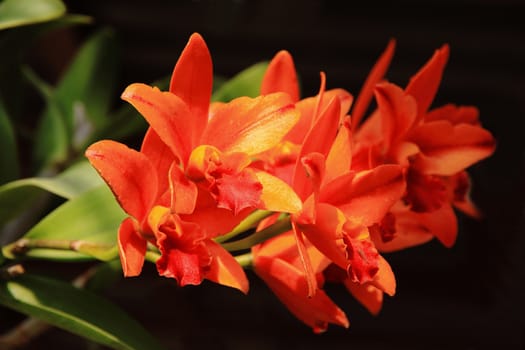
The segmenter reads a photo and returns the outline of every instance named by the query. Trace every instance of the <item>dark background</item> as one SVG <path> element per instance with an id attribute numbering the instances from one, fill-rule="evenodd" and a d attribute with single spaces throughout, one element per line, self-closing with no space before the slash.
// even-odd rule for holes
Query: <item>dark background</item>
<path id="1" fill-rule="evenodd" d="M 326 334 L 317 335 L 293 317 L 254 275 L 250 273 L 251 289 L 248 297 L 230 289 L 206 283 L 198 287 L 178 288 L 173 281 L 159 279 L 150 268 L 139 278 L 119 282 L 108 294 L 172 349 L 318 349 L 525 349 L 525 315 L 524 290 L 525 258 L 525 121 L 525 89 L 523 64 L 525 60 L 524 2 L 516 0 L 400 1 L 389 2 L 244 0 L 216 1 L 67 1 L 70 12 L 92 15 L 96 22 L 88 27 L 76 28 L 65 37 L 61 55 L 39 52 L 44 74 L 56 77 L 69 55 L 86 36 L 105 26 L 111 27 L 119 38 L 121 53 L 120 92 L 131 82 L 149 82 L 168 75 L 192 32 L 200 32 L 207 42 L 213 58 L 215 73 L 227 77 L 258 61 L 270 59 L 279 49 L 288 49 L 294 57 L 302 82 L 303 96 L 314 95 L 318 89 L 320 69 L 327 73 L 327 87 L 344 87 L 356 96 L 370 68 L 391 38 L 397 38 L 396 54 L 386 77 L 404 88 L 410 78 L 443 43 L 450 43 L 451 55 L 434 107 L 449 102 L 479 107 L 482 124 L 493 133 L 498 142 L 496 154 L 469 169 L 474 183 L 472 196 L 485 214 L 484 219 L 478 222 L 460 215 L 460 232 L 457 243 L 451 250 L 435 242 L 413 249 L 386 255 L 397 277 L 398 289 L 395 298 L 386 298 L 382 312 L 376 317 L 370 315 L 339 286 L 327 286 L 328 292 L 348 315 L 352 326 L 347 330 L 331 326 Z M 58 330 L 45 335 L 41 341 L 63 341 L 69 337 Z"/>

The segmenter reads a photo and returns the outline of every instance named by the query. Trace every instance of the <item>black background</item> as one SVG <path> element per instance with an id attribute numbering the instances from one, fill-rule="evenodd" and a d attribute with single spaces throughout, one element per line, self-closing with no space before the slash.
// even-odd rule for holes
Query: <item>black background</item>
<path id="1" fill-rule="evenodd" d="M 331 326 L 326 334 L 317 335 L 293 317 L 251 272 L 251 290 L 248 297 L 230 289 L 206 283 L 197 287 L 178 288 L 174 282 L 159 278 L 149 266 L 141 277 L 120 282 L 107 293 L 171 349 L 441 349 L 525 349 L 525 310 L 523 281 L 525 272 L 525 121 L 525 32 L 521 23 L 525 14 L 525 2 L 516 0 L 400 1 L 385 2 L 244 0 L 216 1 L 68 1 L 69 11 L 93 16 L 96 22 L 88 27 L 76 28 L 63 44 L 63 60 L 87 35 L 105 26 L 111 27 L 119 39 L 121 51 L 120 91 L 133 82 L 149 82 L 168 75 L 192 32 L 201 32 L 212 53 L 215 73 L 227 77 L 258 61 L 270 59 L 280 48 L 292 52 L 301 79 L 303 96 L 314 95 L 318 89 L 320 69 L 327 73 L 327 87 L 344 87 L 356 96 L 370 68 L 391 38 L 397 38 L 397 50 L 386 78 L 402 87 L 442 44 L 449 43 L 452 52 L 434 106 L 450 103 L 478 106 L 483 125 L 493 133 L 498 143 L 496 154 L 469 169 L 474 183 L 472 196 L 484 213 L 484 219 L 478 222 L 460 215 L 460 233 L 456 245 L 450 250 L 435 242 L 413 249 L 386 255 L 396 274 L 398 284 L 397 295 L 386 299 L 381 313 L 375 317 L 370 315 L 339 286 L 327 286 L 328 292 L 347 314 L 352 324 L 348 330 Z M 58 75 L 61 60 L 47 52 L 36 52 L 43 74 Z M 68 335 L 54 330 L 34 343 L 58 344 L 68 341 Z"/>

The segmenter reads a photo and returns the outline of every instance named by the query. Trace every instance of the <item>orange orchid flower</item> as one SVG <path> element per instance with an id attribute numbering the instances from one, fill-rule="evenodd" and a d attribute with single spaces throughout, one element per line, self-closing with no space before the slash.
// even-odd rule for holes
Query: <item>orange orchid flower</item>
<path id="1" fill-rule="evenodd" d="M 379 256 L 368 234 L 367 227 L 381 221 L 390 208 L 400 197 L 405 189 L 400 167 L 396 166 L 381 166 L 371 171 L 359 174 L 350 171 L 351 151 L 350 123 L 345 117 L 352 100 L 351 95 L 341 89 L 325 92 L 325 76 L 321 73 L 321 86 L 319 94 L 315 97 L 299 101 L 298 106 L 302 103 L 301 118 L 294 128 L 284 137 L 287 142 L 298 145 L 294 153 L 289 152 L 285 153 L 285 163 L 281 157 L 279 165 L 286 163 L 291 174 L 287 174 L 287 179 L 304 203 L 302 212 L 292 215 L 291 219 L 304 269 L 306 273 L 310 296 L 315 294 L 316 285 L 315 274 L 306 252 L 304 235 L 311 243 L 337 265 L 346 271 L 354 282 L 365 283 L 372 280 L 378 270 Z M 288 91 L 290 95 L 298 96 L 297 79 L 291 56 L 283 50 L 273 59 L 263 80 L 261 92 L 274 92 L 280 89 Z"/>
<path id="2" fill-rule="evenodd" d="M 282 212 L 299 212 L 302 202 L 285 182 L 265 172 L 250 166 L 250 157 L 274 147 L 296 122 L 299 116 L 289 96 L 284 93 L 277 93 L 255 98 L 238 98 L 226 104 L 210 104 L 212 77 L 211 56 L 201 35 L 193 34 L 174 69 L 169 92 L 162 92 L 156 88 L 141 84 L 131 84 L 121 97 L 132 104 L 144 117 L 150 125 L 140 152 L 131 149 L 117 142 L 105 140 L 91 145 L 86 152 L 87 157 L 111 188 L 122 207 L 130 216 L 121 225 L 118 238 L 120 255 L 125 276 L 136 276 L 141 272 L 148 241 L 157 247 L 162 255 L 156 265 L 161 275 L 176 278 L 180 285 L 197 284 L 204 278 L 247 292 L 248 284 L 242 269 L 232 256 L 212 239 L 231 230 L 251 211 L 257 208 Z"/>
<path id="3" fill-rule="evenodd" d="M 433 110 L 429 110 L 439 85 L 449 54 L 449 47 L 444 44 L 410 81 L 404 90 L 391 83 L 380 82 L 391 56 L 389 47 L 372 72 L 375 96 L 378 108 L 357 131 L 353 162 L 353 169 L 367 169 L 379 164 L 399 164 L 404 167 L 407 189 L 402 201 L 393 208 L 394 224 L 386 231 L 384 223 L 374 228 L 375 241 L 381 249 L 390 251 L 423 243 L 435 236 L 445 245 L 449 247 L 454 244 L 457 233 L 457 224 L 452 205 L 472 216 L 480 215 L 468 197 L 470 184 L 465 168 L 491 155 L 496 147 L 493 136 L 479 124 L 477 109 L 473 107 L 458 107 L 450 104 Z M 373 87 L 371 83 L 363 94 L 369 94 Z M 383 237 L 379 242 L 376 237 Z"/>

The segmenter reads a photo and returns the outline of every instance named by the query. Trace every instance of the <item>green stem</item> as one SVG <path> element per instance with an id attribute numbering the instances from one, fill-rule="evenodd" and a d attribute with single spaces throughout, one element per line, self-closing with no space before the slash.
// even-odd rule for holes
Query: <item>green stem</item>
<path id="1" fill-rule="evenodd" d="M 249 230 L 255 227 L 262 220 L 273 214 L 274 213 L 270 211 L 260 210 L 256 210 L 239 223 L 239 225 L 235 227 L 232 231 L 226 234 L 216 238 L 215 239 L 216 242 L 219 243 L 225 242 L 235 237 L 240 234 Z"/>
<path id="2" fill-rule="evenodd" d="M 251 252 L 250 252 L 248 253 L 247 253 L 240 255 L 234 257 L 240 265 L 244 268 L 248 268 L 252 267 L 253 263 L 253 256 Z"/>
<path id="3" fill-rule="evenodd" d="M 78 240 L 59 240 L 33 239 L 23 238 L 7 247 L 4 251 L 6 257 L 15 258 L 16 256 L 25 255 L 29 250 L 43 249 L 66 250 L 72 251 L 87 255 L 103 261 L 107 261 L 115 259 L 118 257 L 118 249 L 116 245 L 111 245 Z"/>
<path id="4" fill-rule="evenodd" d="M 221 244 L 224 248 L 229 251 L 237 251 L 251 248 L 253 246 L 271 238 L 280 234 L 288 231 L 292 229 L 291 223 L 289 217 L 278 220 L 277 222 L 270 226 L 243 239 L 234 242 Z"/>
<path id="5" fill-rule="evenodd" d="M 157 252 L 149 250 L 148 250 L 145 255 L 145 260 L 155 264 L 160 257 L 161 255 Z"/>

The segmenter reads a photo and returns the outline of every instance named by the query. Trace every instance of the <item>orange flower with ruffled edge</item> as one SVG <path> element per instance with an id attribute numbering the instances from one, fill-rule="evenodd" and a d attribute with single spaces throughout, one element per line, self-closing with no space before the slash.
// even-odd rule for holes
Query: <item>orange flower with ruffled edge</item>
<path id="1" fill-rule="evenodd" d="M 373 228 L 375 242 L 381 250 L 391 251 L 423 243 L 435 237 L 448 247 L 454 244 L 457 234 L 457 221 L 453 206 L 469 215 L 477 217 L 479 213 L 468 196 L 470 184 L 465 168 L 493 154 L 495 147 L 494 137 L 480 125 L 477 108 L 449 105 L 429 110 L 440 83 L 449 54 L 449 46 L 445 45 L 434 53 L 433 57 L 412 78 L 404 90 L 393 84 L 380 81 L 393 54 L 393 45 L 389 45 L 372 71 L 369 82 L 361 93 L 369 96 L 373 90 L 378 106 L 377 110 L 357 129 L 353 163 L 354 169 L 367 169 L 379 164 L 390 163 L 403 165 L 408 188 L 402 201 L 393 208 L 394 224 L 388 225 L 381 223 Z M 356 113 L 362 113 L 362 107 Z"/>
<path id="2" fill-rule="evenodd" d="M 405 189 L 400 166 L 383 166 L 368 172 L 350 172 L 351 152 L 351 136 L 349 119 L 344 118 L 352 100 L 350 94 L 340 89 L 325 92 L 325 76 L 322 72 L 320 92 L 316 97 L 300 101 L 297 105 L 304 101 L 300 120 L 285 139 L 300 143 L 294 155 L 286 154 L 287 159 L 293 166 L 288 165 L 290 181 L 294 189 L 304 203 L 303 211 L 291 216 L 292 227 L 295 233 L 299 252 L 306 275 L 310 296 L 314 296 L 317 289 L 314 273 L 305 250 L 304 234 L 311 243 L 332 261 L 345 270 L 353 281 L 361 284 L 371 281 L 378 270 L 379 262 L 378 254 L 369 237 L 367 226 L 381 221 L 390 208 L 400 197 Z M 284 51 L 277 55 L 271 63 L 262 84 L 261 92 L 272 92 L 280 89 L 290 91 L 291 95 L 298 96 L 295 69 L 290 55 Z"/>
<path id="3" fill-rule="evenodd" d="M 134 276 L 140 274 L 148 241 L 154 244 L 162 254 L 156 265 L 160 274 L 177 279 L 180 284 L 198 284 L 205 278 L 247 291 L 247 284 L 244 273 L 233 257 L 211 239 L 232 230 L 251 210 L 258 209 L 292 213 L 300 210 L 302 204 L 291 188 L 283 181 L 263 171 L 250 167 L 250 157 L 275 146 L 299 118 L 290 97 L 282 92 L 256 98 L 238 98 L 226 104 L 210 105 L 212 77 L 211 56 L 201 35 L 193 34 L 174 69 L 169 92 L 162 92 L 156 88 L 141 84 L 131 84 L 121 96 L 134 106 L 150 124 L 140 153 L 114 141 L 100 141 L 90 146 L 86 152 L 87 157 L 111 188 L 120 204 L 131 217 L 124 220 L 119 230 L 119 249 L 125 276 Z"/>

